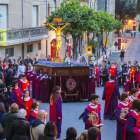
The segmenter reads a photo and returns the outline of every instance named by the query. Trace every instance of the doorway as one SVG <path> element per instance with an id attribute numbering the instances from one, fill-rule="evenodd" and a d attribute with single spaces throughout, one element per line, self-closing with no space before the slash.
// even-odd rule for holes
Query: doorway
<path id="1" fill-rule="evenodd" d="M 57 45 L 56 47 L 57 43 L 56 39 L 53 39 L 51 42 L 52 45 L 53 43 L 53 58 L 57 57 L 56 56 L 56 49 Z"/>
<path id="2" fill-rule="evenodd" d="M 136 26 L 133 26 L 133 31 L 136 31 Z"/>

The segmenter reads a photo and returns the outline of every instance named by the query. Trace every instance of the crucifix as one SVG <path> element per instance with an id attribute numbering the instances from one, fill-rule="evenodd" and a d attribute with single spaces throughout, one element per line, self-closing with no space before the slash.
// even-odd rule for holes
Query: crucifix
<path id="1" fill-rule="evenodd" d="M 49 25 L 51 28 L 55 30 L 57 37 L 57 57 L 60 55 L 58 54 L 60 51 L 60 49 L 62 41 L 61 32 L 66 26 L 71 25 L 70 23 L 59 23 L 62 22 L 62 18 L 59 18 L 57 17 L 52 20 L 56 23 L 47 23 L 44 25 Z M 60 29 L 60 25 L 65 25 L 61 28 Z M 57 27 L 56 29 L 53 25 L 56 25 Z"/>

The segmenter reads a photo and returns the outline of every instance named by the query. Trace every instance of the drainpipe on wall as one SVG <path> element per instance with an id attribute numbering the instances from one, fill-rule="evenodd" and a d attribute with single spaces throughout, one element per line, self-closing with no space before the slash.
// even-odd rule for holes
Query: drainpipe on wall
<path id="1" fill-rule="evenodd" d="M 48 12 L 48 1 L 46 0 L 46 20 L 47 22 Z M 47 44 L 48 42 L 46 38 L 46 59 L 48 54 L 47 49 L 48 45 Z"/>
<path id="2" fill-rule="evenodd" d="M 23 4 L 23 0 L 22 1 L 22 28 L 24 28 L 24 16 L 23 11 L 24 13 Z"/>

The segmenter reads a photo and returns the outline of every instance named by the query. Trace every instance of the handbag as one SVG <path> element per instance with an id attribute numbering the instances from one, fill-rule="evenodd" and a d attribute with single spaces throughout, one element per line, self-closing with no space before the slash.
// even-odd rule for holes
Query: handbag
<path id="1" fill-rule="evenodd" d="M 32 132 L 32 125 L 31 127 L 31 133 L 33 140 L 35 140 Z"/>

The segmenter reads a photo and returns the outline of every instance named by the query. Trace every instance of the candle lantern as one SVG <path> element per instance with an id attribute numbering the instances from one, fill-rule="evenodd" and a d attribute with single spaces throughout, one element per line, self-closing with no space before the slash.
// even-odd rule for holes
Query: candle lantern
<path id="1" fill-rule="evenodd" d="M 53 63 L 53 43 L 51 46 L 51 57 Z"/>
<path id="2" fill-rule="evenodd" d="M 71 56 L 71 44 L 69 44 L 69 51 L 68 49 L 69 53 L 69 59 Z"/>

